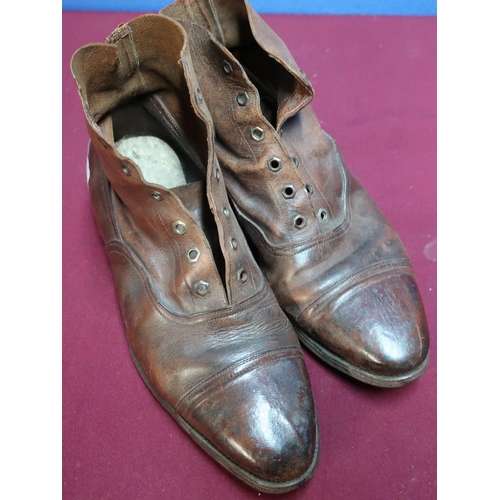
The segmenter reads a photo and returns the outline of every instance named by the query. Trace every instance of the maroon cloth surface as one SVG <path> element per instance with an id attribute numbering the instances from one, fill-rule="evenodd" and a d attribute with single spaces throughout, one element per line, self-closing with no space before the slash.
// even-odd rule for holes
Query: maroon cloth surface
<path id="1" fill-rule="evenodd" d="M 401 236 L 411 257 L 428 318 L 431 337 L 431 361 L 427 372 L 415 382 L 398 389 L 379 389 L 359 383 L 322 364 L 310 353 L 305 354 L 317 406 L 321 435 L 320 461 L 316 474 L 305 486 L 280 497 L 288 499 L 392 500 L 397 499 L 424 500 L 436 498 L 436 17 L 303 16 L 266 15 L 265 20 L 277 31 L 313 84 L 317 95 L 312 104 L 325 130 L 336 138 L 348 166 L 363 184 Z M 255 491 L 234 478 L 191 441 L 147 389 L 136 370 L 129 353 L 110 268 L 93 219 L 85 172 L 88 139 L 83 113 L 69 66 L 71 54 L 85 43 L 100 42 L 120 23 L 134 18 L 136 13 L 102 13 L 64 12 L 63 19 L 63 499 L 91 499 L 192 499 L 272 497 Z"/>

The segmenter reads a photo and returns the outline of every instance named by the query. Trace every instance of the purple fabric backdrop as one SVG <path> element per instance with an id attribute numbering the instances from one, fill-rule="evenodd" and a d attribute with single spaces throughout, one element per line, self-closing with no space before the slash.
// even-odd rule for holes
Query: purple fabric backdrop
<path id="1" fill-rule="evenodd" d="M 305 352 L 319 416 L 321 435 L 321 452 L 318 470 L 309 483 L 281 499 L 337 498 L 345 500 L 436 499 L 436 17 L 309 16 L 267 15 L 265 19 L 288 45 L 297 62 L 308 75 L 317 93 L 313 105 L 325 130 L 335 137 L 350 169 L 359 178 L 402 237 L 412 260 L 430 324 L 432 358 L 428 370 L 419 380 L 399 389 L 377 389 L 358 383 L 333 371 Z M 85 172 L 88 139 L 82 109 L 68 65 L 73 52 L 86 43 L 102 41 L 120 23 L 137 16 L 133 13 L 64 12 L 63 21 L 63 494 L 64 499 L 190 499 L 267 497 L 242 484 L 200 450 L 153 398 L 136 371 L 128 350 L 110 268 L 93 220 Z"/>

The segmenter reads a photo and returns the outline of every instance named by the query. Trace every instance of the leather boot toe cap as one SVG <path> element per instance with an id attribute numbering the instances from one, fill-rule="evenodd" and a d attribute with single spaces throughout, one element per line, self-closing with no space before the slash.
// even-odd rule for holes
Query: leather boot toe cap
<path id="1" fill-rule="evenodd" d="M 193 427 L 207 438 L 227 459 L 225 466 L 242 479 L 249 479 L 259 484 L 261 491 L 266 491 L 266 485 L 272 485 L 269 491 L 287 491 L 307 481 L 314 472 L 318 456 L 319 437 L 317 431 L 316 414 L 304 361 L 299 350 L 295 348 L 289 352 L 275 352 L 250 361 L 247 365 L 228 371 L 182 403 L 185 409 L 179 408 Z"/>
<path id="2" fill-rule="evenodd" d="M 307 339 L 301 336 L 305 344 L 309 346 L 327 362 L 358 379 L 380 386 L 399 386 L 420 376 L 427 366 L 429 341 L 427 324 L 420 296 L 413 275 L 406 273 L 393 273 L 386 276 L 376 276 L 366 279 L 345 291 L 340 295 L 325 298 L 300 317 Z"/>

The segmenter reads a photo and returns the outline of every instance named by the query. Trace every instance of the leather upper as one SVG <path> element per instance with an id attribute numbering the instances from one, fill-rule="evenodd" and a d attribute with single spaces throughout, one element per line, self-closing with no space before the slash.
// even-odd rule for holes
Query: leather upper
<path id="1" fill-rule="evenodd" d="M 309 81 L 297 65 L 283 42 L 245 0 L 221 0 L 185 2 L 179 0 L 160 11 L 164 15 L 179 18 L 193 44 L 193 61 L 200 85 L 212 114 L 216 132 L 216 151 L 236 210 L 260 265 L 281 306 L 305 334 L 324 349 L 359 369 L 373 375 L 399 376 L 416 369 L 426 361 L 428 352 L 428 330 L 424 311 L 407 254 L 399 237 L 361 185 L 347 168 L 333 138 L 323 131 L 310 103 L 313 93 Z M 262 88 L 267 86 L 275 92 L 275 115 L 266 112 Z M 262 130 L 262 136 L 254 137 L 256 127 Z"/>
<path id="2" fill-rule="evenodd" d="M 95 217 L 111 264 L 131 352 L 139 372 L 156 397 L 199 444 L 241 479 L 263 491 L 286 491 L 309 479 L 316 465 L 318 450 L 315 410 L 309 380 L 296 333 L 277 302 L 250 251 L 230 203 L 214 148 L 214 132 L 211 117 L 193 70 L 189 47 L 183 28 L 176 22 L 158 15 L 144 15 L 116 29 L 105 43 L 85 46 L 74 54 L 71 67 L 80 91 L 91 142 L 89 153 L 90 180 L 89 185 Z M 116 150 L 116 108 L 138 102 L 159 123 L 174 119 L 173 131 L 195 151 L 203 168 L 203 180 L 172 189 L 145 181 L 136 163 Z M 147 132 L 138 115 L 123 126 L 126 133 L 140 134 Z"/>

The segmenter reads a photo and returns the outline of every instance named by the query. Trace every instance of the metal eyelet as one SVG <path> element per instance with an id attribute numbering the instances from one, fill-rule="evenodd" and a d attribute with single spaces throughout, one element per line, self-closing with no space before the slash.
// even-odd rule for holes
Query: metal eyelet
<path id="1" fill-rule="evenodd" d="M 201 253 L 197 247 L 194 247 L 187 250 L 186 255 L 189 262 L 194 263 L 198 261 Z"/>
<path id="2" fill-rule="evenodd" d="M 163 200 L 163 197 L 160 192 L 154 191 L 150 193 L 152 194 L 151 195 L 155 200 L 159 201 Z"/>
<path id="3" fill-rule="evenodd" d="M 224 60 L 222 65 L 223 67 L 224 72 L 227 74 L 229 74 L 233 72 L 233 70 L 232 66 L 228 61 Z"/>
<path id="4" fill-rule="evenodd" d="M 298 214 L 293 220 L 293 224 L 295 228 L 300 229 L 304 228 L 307 224 L 307 220 L 305 216 Z"/>
<path id="5" fill-rule="evenodd" d="M 298 158 L 296 156 L 292 156 L 291 158 L 296 168 L 298 168 L 300 163 L 299 162 Z"/>
<path id="6" fill-rule="evenodd" d="M 231 247 L 233 250 L 237 250 L 238 246 L 238 243 L 236 239 L 232 237 L 231 237 L 229 241 L 229 243 Z"/>
<path id="7" fill-rule="evenodd" d="M 249 100 L 249 96 L 248 96 L 247 92 L 239 92 L 236 99 L 239 106 L 243 107 L 246 106 Z"/>
<path id="8" fill-rule="evenodd" d="M 282 167 L 282 160 L 276 157 L 271 157 L 267 162 L 268 169 L 274 173 L 278 172 Z"/>
<path id="9" fill-rule="evenodd" d="M 264 131 L 262 128 L 258 127 L 253 127 L 251 130 L 251 135 L 254 141 L 259 142 L 263 140 L 264 138 Z"/>
<path id="10" fill-rule="evenodd" d="M 318 210 L 317 217 L 318 221 L 322 223 L 324 223 L 328 221 L 329 217 L 327 210 L 323 208 L 321 208 Z"/>
<path id="11" fill-rule="evenodd" d="M 181 235 L 182 235 L 186 234 L 187 230 L 187 226 L 184 222 L 180 220 L 176 220 L 172 225 L 175 232 Z"/>
<path id="12" fill-rule="evenodd" d="M 290 199 L 294 197 L 296 192 L 295 188 L 292 184 L 288 184 L 284 186 L 281 192 L 282 196 L 286 199 Z"/>
<path id="13" fill-rule="evenodd" d="M 124 164 L 122 164 L 122 171 L 126 174 L 124 175 L 131 176 L 131 172 L 128 166 Z"/>
<path id="14" fill-rule="evenodd" d="M 220 180 L 220 170 L 221 169 L 217 168 L 215 170 L 215 177 L 218 183 Z"/>
<path id="15" fill-rule="evenodd" d="M 237 280 L 241 281 L 242 283 L 246 283 L 248 279 L 248 274 L 246 270 L 244 269 L 240 269 L 237 274 Z"/>
<path id="16" fill-rule="evenodd" d="M 195 293 L 201 297 L 205 297 L 210 291 L 210 285 L 207 281 L 200 280 L 194 284 L 194 287 Z"/>
<path id="17" fill-rule="evenodd" d="M 226 219 L 229 219 L 230 215 L 230 211 L 229 210 L 226 206 L 222 206 L 222 212 Z"/>
<path id="18" fill-rule="evenodd" d="M 307 183 L 305 185 L 305 189 L 308 194 L 311 195 L 314 193 L 314 188 L 311 184 Z"/>

